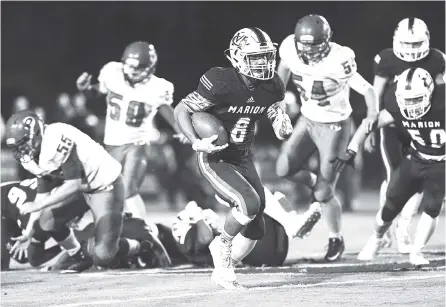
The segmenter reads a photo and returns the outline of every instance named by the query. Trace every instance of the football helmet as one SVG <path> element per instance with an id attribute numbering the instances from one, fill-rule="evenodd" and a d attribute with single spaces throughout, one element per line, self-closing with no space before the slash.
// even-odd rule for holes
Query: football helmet
<path id="1" fill-rule="evenodd" d="M 399 77 L 395 94 L 398 105 L 401 113 L 406 119 L 413 120 L 423 117 L 429 110 L 431 106 L 431 99 L 434 88 L 434 82 L 429 72 L 421 68 L 411 68 L 404 71 Z"/>
<path id="2" fill-rule="evenodd" d="M 332 35 L 332 31 L 330 25 L 324 17 L 319 15 L 312 14 L 303 17 L 297 22 L 294 33 L 297 53 L 298 57 L 306 64 L 314 64 L 319 62 L 327 56 L 330 51 L 330 42 Z"/>
<path id="3" fill-rule="evenodd" d="M 430 36 L 428 28 L 424 21 L 420 19 L 411 17 L 412 18 L 406 18 L 400 21 L 394 32 L 393 39 L 393 51 L 396 56 L 402 60 L 408 62 L 412 62 L 420 60 L 427 56 L 430 50 Z"/>
<path id="4" fill-rule="evenodd" d="M 123 72 L 126 79 L 132 85 L 143 81 L 149 77 L 155 72 L 157 61 L 157 54 L 154 46 L 146 42 L 141 41 L 137 41 L 132 43 L 126 47 L 121 60 L 123 64 Z"/>
<path id="5" fill-rule="evenodd" d="M 274 76 L 276 63 L 276 44 L 273 43 L 268 35 L 260 29 L 255 27 L 244 28 L 235 33 L 230 43 L 229 49 L 225 50 L 225 55 L 238 72 L 248 77 L 261 80 L 265 80 L 272 79 Z"/>
<path id="6" fill-rule="evenodd" d="M 36 158 L 40 151 L 44 126 L 42 121 L 36 113 L 30 110 L 23 110 L 12 115 L 7 121 L 5 130 L 6 142 L 6 146 L 13 148 L 14 158 L 22 163 L 26 163 Z"/>

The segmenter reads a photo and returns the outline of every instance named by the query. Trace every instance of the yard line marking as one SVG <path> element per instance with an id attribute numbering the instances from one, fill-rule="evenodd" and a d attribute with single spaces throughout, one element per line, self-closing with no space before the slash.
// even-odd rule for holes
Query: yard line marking
<path id="1" fill-rule="evenodd" d="M 341 281 L 325 282 L 310 284 L 298 284 L 274 286 L 261 286 L 249 288 L 244 291 L 239 291 L 242 293 L 254 291 L 258 291 L 293 288 L 310 288 L 324 286 L 334 286 L 352 284 L 358 284 L 382 282 L 391 282 L 411 280 L 418 280 L 435 279 L 439 278 L 444 279 L 444 274 L 438 274 L 440 275 L 422 276 L 406 276 L 396 277 L 377 279 Z M 230 290 L 222 290 L 218 291 L 197 293 L 188 293 L 173 295 L 168 295 L 139 298 L 130 298 L 98 301 L 92 302 L 84 302 L 55 305 L 49 307 L 69 307 L 90 306 L 105 305 L 125 303 L 127 306 L 131 301 L 135 302 L 140 301 L 151 301 L 156 300 L 188 298 L 217 294 L 238 293 Z"/>

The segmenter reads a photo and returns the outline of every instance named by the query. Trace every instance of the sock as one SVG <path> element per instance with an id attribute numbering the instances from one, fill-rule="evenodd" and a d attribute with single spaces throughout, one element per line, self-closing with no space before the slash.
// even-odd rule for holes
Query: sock
<path id="1" fill-rule="evenodd" d="M 69 229 L 69 233 L 67 237 L 63 240 L 58 242 L 59 245 L 66 250 L 69 255 L 72 256 L 74 255 L 80 250 L 81 246 L 79 242 L 75 236 L 73 231 L 70 227 Z"/>
<path id="2" fill-rule="evenodd" d="M 385 204 L 386 200 L 386 196 L 387 186 L 388 186 L 387 181 L 383 181 L 380 187 L 379 201 L 379 205 L 381 209 Z"/>
<path id="3" fill-rule="evenodd" d="M 233 236 L 229 234 L 224 230 L 223 230 L 220 235 L 221 240 L 221 244 L 227 245 L 231 245 L 233 240 L 235 236 Z"/>
<path id="4" fill-rule="evenodd" d="M 275 195 L 272 194 L 270 190 L 265 187 L 264 189 L 265 193 L 265 197 L 266 199 L 264 212 L 272 218 L 278 222 L 287 230 L 292 228 L 296 220 L 292 219 L 293 215 L 286 211 L 284 207 Z M 283 195 L 280 192 L 279 197 Z"/>
<path id="5" fill-rule="evenodd" d="M 145 220 L 146 216 L 147 216 L 145 204 L 140 194 L 137 194 L 133 196 L 126 199 L 125 202 L 124 208 L 124 212 L 127 212 L 132 213 L 133 218 L 139 218 Z"/>
<path id="6" fill-rule="evenodd" d="M 341 238 L 341 230 L 342 224 L 341 226 L 342 207 L 340 203 L 336 197 L 332 197 L 331 199 L 325 202 L 321 202 L 323 209 L 324 214 L 323 215 L 326 221 L 328 227 L 329 233 L 330 238 Z"/>
<path id="7" fill-rule="evenodd" d="M 240 234 L 236 235 L 233 240 L 232 252 L 231 259 L 232 257 L 234 263 L 236 264 L 243 260 L 253 249 L 258 241 L 247 238 Z"/>
<path id="8" fill-rule="evenodd" d="M 400 215 L 400 219 L 398 221 L 398 228 L 407 233 L 409 232 L 410 225 L 418 210 L 418 208 L 421 202 L 423 194 L 421 193 L 416 193 L 410 198 L 403 208 Z"/>
<path id="9" fill-rule="evenodd" d="M 417 226 L 414 242 L 412 252 L 419 252 L 425 247 L 435 230 L 438 223 L 439 218 L 433 218 L 424 212 L 421 216 Z"/>
<path id="10" fill-rule="evenodd" d="M 392 223 L 392 221 L 388 222 L 383 221 L 382 216 L 382 212 L 383 208 L 381 208 L 378 212 L 376 216 L 375 223 L 375 235 L 378 239 L 382 239 L 384 235 L 388 230 L 390 227 Z"/>

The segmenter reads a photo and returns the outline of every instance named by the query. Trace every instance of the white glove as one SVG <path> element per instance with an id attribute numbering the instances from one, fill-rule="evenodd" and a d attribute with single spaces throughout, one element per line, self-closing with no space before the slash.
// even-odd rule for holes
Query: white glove
<path id="1" fill-rule="evenodd" d="M 76 85 L 79 91 L 84 91 L 89 89 L 91 85 L 91 83 L 92 75 L 86 72 L 83 72 L 78 78 L 76 82 Z"/>
<path id="2" fill-rule="evenodd" d="M 204 220 L 212 229 L 217 230 L 219 229 L 219 216 L 211 209 L 206 209 L 202 211 L 202 216 Z"/>
<path id="3" fill-rule="evenodd" d="M 288 116 L 281 108 L 277 108 L 277 115 L 272 125 L 277 138 L 280 140 L 284 140 L 289 138 L 291 136 L 293 129 L 290 118 Z"/>

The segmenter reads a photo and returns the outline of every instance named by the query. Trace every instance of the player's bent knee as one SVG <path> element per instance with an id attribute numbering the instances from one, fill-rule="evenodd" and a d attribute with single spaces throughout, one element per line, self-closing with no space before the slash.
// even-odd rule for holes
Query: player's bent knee
<path id="1" fill-rule="evenodd" d="M 289 160 L 287 155 L 285 154 L 280 154 L 277 160 L 276 165 L 276 174 L 280 177 L 285 177 L 289 175 Z"/>
<path id="2" fill-rule="evenodd" d="M 51 209 L 43 209 L 38 221 L 40 228 L 44 231 L 49 231 L 56 230 L 57 224 L 56 226 L 56 221 L 53 213 Z"/>
<path id="3" fill-rule="evenodd" d="M 116 244 L 98 244 L 94 246 L 92 255 L 93 261 L 94 264 L 99 266 L 106 267 L 111 266 L 113 263 L 118 252 L 118 245 Z"/>
<path id="4" fill-rule="evenodd" d="M 245 228 L 241 231 L 241 234 L 245 237 L 252 240 L 260 240 L 264 237 L 265 233 L 265 223 L 264 219 L 263 214 L 258 214 L 252 221 L 247 224 Z"/>
<path id="5" fill-rule="evenodd" d="M 442 206 L 442 203 L 441 203 L 437 205 L 426 204 L 424 209 L 424 213 L 425 213 L 434 219 L 438 217 L 440 214 Z"/>
<path id="6" fill-rule="evenodd" d="M 314 198 L 319 202 L 326 202 L 334 197 L 334 189 L 333 185 L 331 185 L 324 181 L 318 180 L 315 185 L 313 193 L 314 193 Z"/>
<path id="7" fill-rule="evenodd" d="M 256 215 L 247 215 L 240 211 L 238 207 L 233 207 L 231 210 L 232 215 L 235 219 L 238 222 L 242 225 L 246 225 L 252 221 L 255 216 Z"/>

